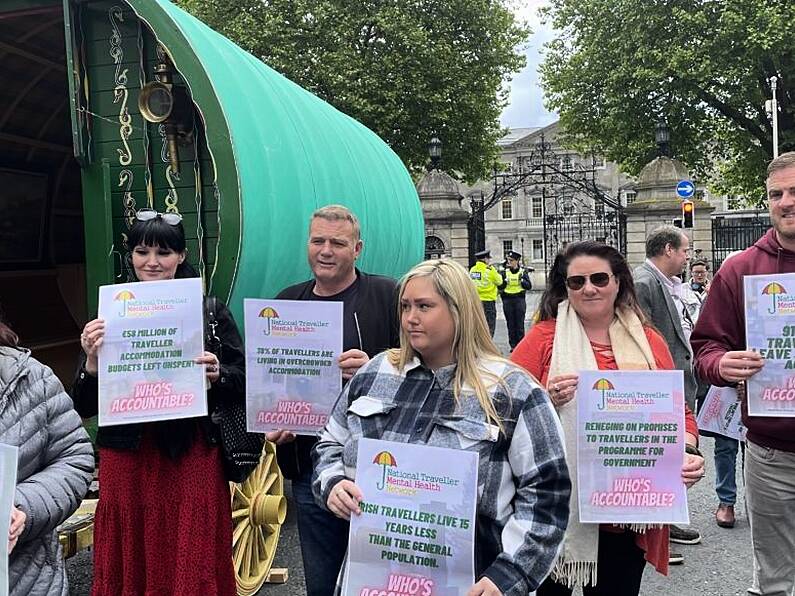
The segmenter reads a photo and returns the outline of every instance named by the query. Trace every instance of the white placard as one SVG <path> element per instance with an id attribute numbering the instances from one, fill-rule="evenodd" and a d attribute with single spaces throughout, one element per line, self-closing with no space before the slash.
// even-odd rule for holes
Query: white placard
<path id="1" fill-rule="evenodd" d="M 342 323 L 343 302 L 244 299 L 247 373 L 246 382 L 247 426 L 250 432 L 265 432 L 282 429 L 301 434 L 317 434 L 323 429 L 342 388 L 338 359 L 342 351 L 343 339 Z"/>
<path id="2" fill-rule="evenodd" d="M 747 349 L 758 351 L 766 361 L 762 370 L 747 380 L 747 400 L 749 416 L 783 417 L 795 417 L 795 273 L 781 274 L 744 276 L 745 317 Z"/>
<path id="3" fill-rule="evenodd" d="M 2 550 L 0 554 L 0 596 L 7 596 L 9 592 L 9 557 L 7 548 L 11 514 L 16 487 L 18 450 L 16 446 L 0 444 L 0 538 L 0 542 Z"/>
<path id="4" fill-rule="evenodd" d="M 689 523 L 686 489 L 681 477 L 685 440 L 683 371 L 628 371 L 598 370 L 594 371 L 580 371 L 576 394 L 577 410 L 577 473 L 580 519 L 581 523 Z"/>
<path id="5" fill-rule="evenodd" d="M 746 429 L 741 420 L 741 408 L 736 389 L 728 387 L 719 387 L 711 386 L 705 397 L 697 418 L 698 430 L 716 433 L 736 440 L 745 441 Z"/>
<path id="6" fill-rule="evenodd" d="M 105 340 L 99 351 L 99 425 L 104 426 L 195 417 L 207 415 L 206 380 L 204 367 L 193 361 L 204 353 L 203 301 L 201 280 L 197 278 L 132 283 L 99 287 L 99 315 L 106 323 Z"/>
<path id="7" fill-rule="evenodd" d="M 365 496 L 361 506 L 362 514 L 351 518 L 348 556 L 343 594 L 347 596 L 374 596 L 391 593 L 430 596 L 465 596 L 474 583 L 474 538 L 477 492 L 478 453 L 466 451 L 376 440 L 363 438 L 359 440 L 356 481 Z"/>

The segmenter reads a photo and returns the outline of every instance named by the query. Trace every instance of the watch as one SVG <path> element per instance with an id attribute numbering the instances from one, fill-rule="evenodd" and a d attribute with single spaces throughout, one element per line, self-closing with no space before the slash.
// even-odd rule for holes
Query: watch
<path id="1" fill-rule="evenodd" d="M 685 451 L 687 454 L 694 455 L 704 458 L 702 454 L 696 446 L 689 444 L 685 444 Z"/>

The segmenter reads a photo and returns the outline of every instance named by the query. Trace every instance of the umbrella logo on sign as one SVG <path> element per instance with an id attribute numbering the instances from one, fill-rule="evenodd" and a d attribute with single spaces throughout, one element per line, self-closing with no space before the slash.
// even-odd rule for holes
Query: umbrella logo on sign
<path id="1" fill-rule="evenodd" d="M 127 311 L 127 302 L 130 300 L 134 300 L 135 298 L 134 294 L 128 290 L 123 290 L 114 297 L 114 301 L 123 301 L 123 310 L 119 314 L 120 317 L 126 317 Z"/>
<path id="2" fill-rule="evenodd" d="M 596 405 L 599 410 L 605 410 L 605 392 L 609 390 L 614 390 L 615 388 L 613 384 L 609 380 L 605 378 L 599 378 L 594 384 L 592 388 L 593 389 L 601 392 L 601 404 Z"/>
<path id="3" fill-rule="evenodd" d="M 786 289 L 780 284 L 776 282 L 771 282 L 763 288 L 761 293 L 764 295 L 772 295 L 772 309 L 769 308 L 768 311 L 771 314 L 775 314 L 777 310 L 777 295 L 782 294 L 787 294 Z"/>
<path id="4" fill-rule="evenodd" d="M 271 331 L 271 320 L 274 318 L 279 318 L 277 311 L 271 307 L 264 307 L 260 312 L 258 316 L 260 318 L 266 318 L 266 328 L 264 331 L 264 335 L 270 335 Z"/>
<path id="5" fill-rule="evenodd" d="M 393 455 L 387 451 L 380 451 L 375 457 L 373 461 L 374 464 L 383 465 L 383 470 L 381 482 L 377 486 L 378 490 L 383 490 L 385 483 L 385 476 L 387 467 L 397 467 L 397 463 Z"/>

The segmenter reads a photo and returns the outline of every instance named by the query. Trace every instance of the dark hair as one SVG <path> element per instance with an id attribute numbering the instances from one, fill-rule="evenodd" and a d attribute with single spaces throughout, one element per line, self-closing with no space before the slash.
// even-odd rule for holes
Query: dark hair
<path id="1" fill-rule="evenodd" d="M 9 327 L 4 323 L 0 320 L 0 346 L 5 347 L 17 347 L 18 345 L 19 339 L 16 333 Z"/>
<path id="2" fill-rule="evenodd" d="M 709 266 L 706 260 L 701 259 L 697 259 L 693 261 L 692 261 L 690 265 L 691 272 L 694 267 L 698 266 L 702 266 L 709 270 Z"/>
<path id="3" fill-rule="evenodd" d="M 666 246 L 670 244 L 674 249 L 678 249 L 682 244 L 685 234 L 677 227 L 670 225 L 665 225 L 657 228 L 652 231 L 647 238 L 646 243 L 646 257 L 651 258 L 657 256 L 662 255 Z"/>
<path id="4" fill-rule="evenodd" d="M 127 245 L 131 252 L 139 245 L 169 249 L 179 253 L 186 252 L 186 241 L 184 228 L 181 222 L 175 225 L 167 224 L 161 217 L 156 217 L 146 221 L 136 220 L 127 233 Z M 175 278 L 179 279 L 184 278 L 198 277 L 198 273 L 185 259 L 176 269 Z"/>
<path id="5" fill-rule="evenodd" d="M 647 326 L 647 319 L 638 304 L 631 272 L 625 259 L 616 249 L 603 243 L 589 240 L 569 244 L 557 254 L 550 270 L 545 291 L 542 295 L 539 308 L 539 320 L 556 319 L 559 304 L 568 298 L 566 283 L 568 266 L 574 258 L 581 256 L 588 256 L 597 257 L 608 261 L 612 273 L 620 284 L 615 305 L 631 309 L 638 317 L 643 324 Z"/>

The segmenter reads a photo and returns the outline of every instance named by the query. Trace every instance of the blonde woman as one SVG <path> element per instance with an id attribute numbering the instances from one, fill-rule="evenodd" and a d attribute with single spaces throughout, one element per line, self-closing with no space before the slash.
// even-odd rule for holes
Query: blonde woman
<path id="1" fill-rule="evenodd" d="M 476 542 L 476 583 L 468 590 L 469 596 L 509 594 L 525 594 L 534 591 L 551 570 L 566 527 L 571 486 L 564 457 L 560 426 L 547 395 L 528 374 L 502 357 L 491 339 L 476 290 L 463 267 L 450 260 L 430 260 L 417 265 L 402 279 L 399 290 L 400 347 L 381 354 L 362 367 L 345 388 L 313 454 L 315 469 L 313 488 L 317 500 L 331 512 L 344 519 L 360 514 L 359 504 L 365 497 L 354 481 L 358 440 L 362 437 L 469 450 L 480 454 Z M 503 544 L 503 536 L 512 538 Z"/>

